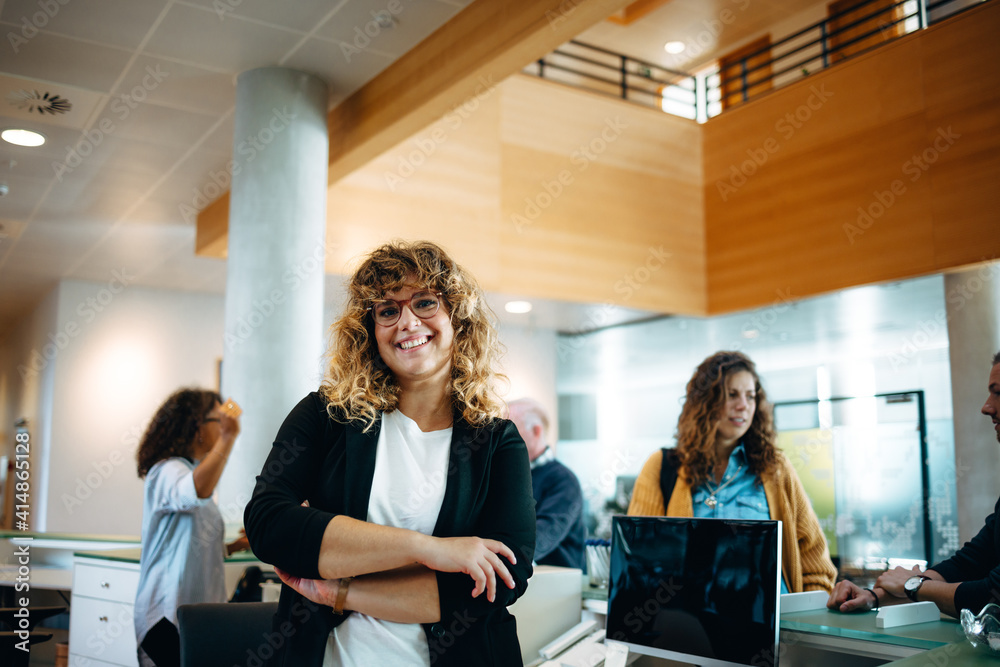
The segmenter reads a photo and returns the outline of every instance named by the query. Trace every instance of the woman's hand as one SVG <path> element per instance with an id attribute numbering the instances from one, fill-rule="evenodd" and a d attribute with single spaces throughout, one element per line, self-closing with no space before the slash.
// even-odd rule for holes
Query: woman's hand
<path id="1" fill-rule="evenodd" d="M 429 537 L 418 558 L 418 562 L 433 570 L 444 572 L 462 572 L 472 577 L 475 583 L 471 597 L 478 597 L 485 589 L 489 602 L 495 601 L 496 579 L 497 574 L 512 590 L 516 584 L 500 556 L 504 556 L 512 564 L 517 563 L 513 552 L 500 541 L 475 537 L 463 537 L 443 538 Z"/>
<path id="2" fill-rule="evenodd" d="M 220 417 L 220 438 L 224 440 L 228 443 L 233 443 L 240 432 L 240 423 L 238 417 L 233 417 L 223 413 Z"/>
<path id="3" fill-rule="evenodd" d="M 330 580 L 316 579 L 306 579 L 294 576 L 274 566 L 274 570 L 278 575 L 281 581 L 312 602 L 330 607 L 334 606 L 339 588 L 339 579 Z"/>
<path id="4" fill-rule="evenodd" d="M 236 552 L 250 549 L 250 545 L 246 536 L 245 529 L 241 528 L 240 531 L 240 536 L 230 543 L 226 544 L 226 552 L 228 556 Z"/>

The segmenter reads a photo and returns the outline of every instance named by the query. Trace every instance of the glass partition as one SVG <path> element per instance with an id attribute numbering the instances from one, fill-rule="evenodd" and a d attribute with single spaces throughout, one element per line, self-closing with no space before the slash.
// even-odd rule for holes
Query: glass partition
<path id="1" fill-rule="evenodd" d="M 778 443 L 795 467 L 824 529 L 832 555 L 839 557 L 842 563 L 865 569 L 875 569 L 890 562 L 926 562 L 931 560 L 931 531 L 928 507 L 930 496 L 923 391 L 912 391 L 863 397 L 788 402 L 775 404 L 775 419 L 780 428 Z"/>

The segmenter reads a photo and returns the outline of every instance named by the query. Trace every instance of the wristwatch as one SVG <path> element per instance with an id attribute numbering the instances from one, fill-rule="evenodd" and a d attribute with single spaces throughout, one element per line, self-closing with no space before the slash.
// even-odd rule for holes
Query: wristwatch
<path id="1" fill-rule="evenodd" d="M 906 580 L 903 587 L 906 595 L 912 602 L 917 602 L 917 594 L 923 582 L 930 579 L 930 577 L 924 576 L 913 576 Z"/>

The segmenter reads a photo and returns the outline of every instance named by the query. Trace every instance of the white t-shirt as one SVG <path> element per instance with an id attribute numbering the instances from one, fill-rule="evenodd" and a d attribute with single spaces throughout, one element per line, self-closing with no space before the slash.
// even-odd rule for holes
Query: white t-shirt
<path id="1" fill-rule="evenodd" d="M 415 422 L 397 410 L 383 415 L 377 446 L 375 467 L 367 515 L 368 522 L 432 534 L 443 502 L 453 428 L 423 433 Z M 354 612 L 330 633 L 322 667 L 370 667 L 374 665 L 430 665 L 429 651 L 424 630 L 420 624 L 392 623 Z"/>

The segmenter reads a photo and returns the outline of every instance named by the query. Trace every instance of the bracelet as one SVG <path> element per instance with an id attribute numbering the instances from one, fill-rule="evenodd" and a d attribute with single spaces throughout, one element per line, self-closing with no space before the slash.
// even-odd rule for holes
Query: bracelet
<path id="1" fill-rule="evenodd" d="M 339 580 L 338 591 L 335 603 L 332 609 L 334 614 L 341 615 L 344 613 L 344 607 L 350 582 L 352 581 L 353 577 L 347 576 L 349 577 L 344 577 Z"/>
<path id="2" fill-rule="evenodd" d="M 866 588 L 862 590 L 870 592 L 873 596 L 875 600 L 875 606 L 871 610 L 877 611 L 880 607 L 879 599 L 877 595 L 872 588 Z"/>

